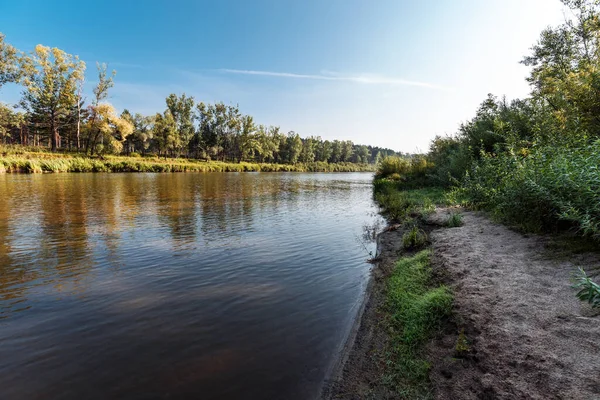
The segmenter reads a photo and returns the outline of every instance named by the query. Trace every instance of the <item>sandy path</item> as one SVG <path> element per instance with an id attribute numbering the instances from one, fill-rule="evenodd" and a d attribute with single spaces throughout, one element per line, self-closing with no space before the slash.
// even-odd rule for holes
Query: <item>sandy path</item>
<path id="1" fill-rule="evenodd" d="M 463 215 L 464 227 L 437 229 L 431 235 L 434 253 L 434 266 L 451 284 L 455 293 L 455 307 L 459 328 L 464 328 L 471 347 L 470 355 L 462 359 L 453 359 L 453 349 L 458 334 L 452 332 L 431 344 L 430 351 L 433 366 L 432 375 L 436 399 L 600 399 L 600 317 L 595 315 L 575 298 L 570 279 L 578 264 L 586 269 L 599 268 L 600 258 L 596 255 L 587 255 L 569 259 L 553 257 L 546 247 L 549 239 L 532 235 L 528 237 L 492 222 L 478 213 L 466 212 Z M 446 211 L 441 210 L 432 219 L 443 220 Z"/>

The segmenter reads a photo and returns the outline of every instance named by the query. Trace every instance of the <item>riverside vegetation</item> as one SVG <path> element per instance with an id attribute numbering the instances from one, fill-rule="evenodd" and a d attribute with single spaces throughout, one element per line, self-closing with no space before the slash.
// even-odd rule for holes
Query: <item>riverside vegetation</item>
<path id="1" fill-rule="evenodd" d="M 598 1 L 584 0 L 562 0 L 572 14 L 561 26 L 547 28 L 522 62 L 532 69 L 527 79 L 531 86 L 530 97 L 510 101 L 490 94 L 480 106 L 472 119 L 462 124 L 454 135 L 432 139 L 428 154 L 387 157 L 380 162 L 374 181 L 374 197 L 389 220 L 409 228 L 404 248 L 414 249 L 418 227 L 417 221 L 436 204 L 456 204 L 488 212 L 491 217 L 524 232 L 547 233 L 565 232 L 598 243 L 600 239 L 600 93 L 600 9 Z M 442 286 L 436 286 L 427 270 L 427 251 L 400 260 L 389 278 L 388 297 L 390 308 L 386 311 L 393 343 L 389 363 L 397 374 L 388 383 L 401 386 L 405 398 L 427 397 L 428 379 L 427 364 L 422 357 L 422 342 L 434 335 L 440 320 L 449 315 L 451 308 L 451 294 Z M 600 308 L 600 286 L 593 281 L 594 274 L 580 269 L 574 279 L 578 298 Z M 446 227 L 462 226 L 460 214 L 451 214 Z M 464 336 L 457 338 L 457 346 L 462 348 L 467 341 Z M 408 278 L 417 274 L 416 282 L 397 283 Z M 412 333 L 417 325 L 420 334 Z"/>
<path id="2" fill-rule="evenodd" d="M 37 173 L 50 172 L 355 172 L 374 171 L 374 164 L 342 162 L 335 163 L 319 162 L 296 163 L 292 164 L 242 162 L 226 162 L 215 160 L 202 160 L 182 158 L 165 158 L 149 155 L 143 157 L 135 153 L 128 156 L 105 155 L 93 157 L 78 153 L 55 153 L 42 151 L 38 148 L 29 148 L 0 146 L 0 173 L 7 172 Z"/>
<path id="3" fill-rule="evenodd" d="M 399 154 L 389 149 L 356 144 L 348 140 L 324 140 L 318 136 L 302 137 L 294 131 L 283 133 L 279 127 L 257 124 L 252 116 L 242 114 L 237 106 L 215 103 L 197 102 L 192 96 L 171 94 L 165 99 L 166 109 L 153 115 L 133 113 L 126 109 L 119 113 L 106 100 L 114 82 L 116 72 L 109 73 L 106 64 L 98 64 L 98 81 L 88 105 L 83 89 L 86 65 L 79 58 L 60 49 L 38 45 L 29 53 L 21 52 L 6 42 L 4 35 L 0 34 L 0 90 L 4 84 L 20 85 L 22 89 L 22 99 L 16 107 L 0 102 L 0 144 L 13 146 L 0 149 L 1 157 L 0 167 L 7 171 L 180 171 L 246 170 L 257 171 L 347 171 L 370 170 L 374 164 L 386 156 Z M 69 158 L 66 154 L 51 161 L 49 156 L 39 154 L 48 150 L 76 155 Z M 106 156 L 151 157 L 148 159 L 113 159 Z M 218 163 L 202 164 L 187 161 L 199 159 Z M 105 158 L 104 160 L 84 159 L 79 155 Z M 159 162 L 156 157 L 176 160 Z M 27 146 L 22 150 L 15 150 L 14 146 Z"/>

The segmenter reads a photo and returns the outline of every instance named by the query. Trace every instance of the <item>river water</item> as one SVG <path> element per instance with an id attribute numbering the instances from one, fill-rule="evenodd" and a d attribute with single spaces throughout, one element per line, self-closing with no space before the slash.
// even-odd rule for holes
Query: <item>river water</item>
<path id="1" fill-rule="evenodd" d="M 0 398 L 7 399 L 315 399 L 355 316 L 368 280 L 369 266 L 365 261 L 376 247 L 364 237 L 365 227 L 379 222 L 371 195 L 371 174 L 228 173 L 183 174 L 75 174 L 19 175 L 0 174 Z"/>

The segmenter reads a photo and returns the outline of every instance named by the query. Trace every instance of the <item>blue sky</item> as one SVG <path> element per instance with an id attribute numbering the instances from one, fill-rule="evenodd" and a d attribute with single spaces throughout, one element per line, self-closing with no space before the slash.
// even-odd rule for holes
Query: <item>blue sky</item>
<path id="1" fill-rule="evenodd" d="M 0 29 L 7 37 L 7 41 L 22 50 L 29 51 L 38 43 L 59 48 L 77 55 L 87 63 L 87 89 L 90 94 L 96 77 L 95 61 L 105 62 L 118 73 L 109 100 L 119 109 L 152 114 L 165 108 L 164 98 L 170 93 L 185 93 L 205 102 L 221 101 L 240 105 L 242 112 L 254 115 L 256 122 L 281 126 L 285 131 L 294 130 L 304 136 L 319 135 L 327 139 L 349 139 L 355 142 L 389 147 L 406 152 L 426 151 L 430 139 L 437 135 L 454 133 L 460 124 L 472 116 L 477 106 L 489 92 L 511 98 L 526 96 L 529 89 L 524 79 L 529 69 L 519 64 L 544 27 L 562 22 L 564 9 L 558 0 L 432 0 L 428 1 L 376 0 L 293 0 L 183 1 L 131 0 L 92 2 L 68 1 L 0 0 Z M 8 86 L 0 90 L 0 101 L 15 103 L 19 98 L 19 88 Z"/>

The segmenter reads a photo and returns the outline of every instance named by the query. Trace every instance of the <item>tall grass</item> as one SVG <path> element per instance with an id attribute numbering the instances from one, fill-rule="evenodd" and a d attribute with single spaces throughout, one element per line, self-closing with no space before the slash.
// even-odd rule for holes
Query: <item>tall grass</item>
<path id="1" fill-rule="evenodd" d="M 387 156 L 377 166 L 376 179 L 386 178 L 402 184 L 404 188 L 417 188 L 431 185 L 430 184 L 429 174 L 434 166 L 423 156 L 415 156 L 408 158 L 393 156 Z"/>
<path id="2" fill-rule="evenodd" d="M 78 154 L 51 153 L 42 151 L 34 152 L 25 151 L 30 148 L 4 146 L 0 147 L 0 172 L 15 172 L 30 173 L 53 172 L 355 172 L 374 171 L 374 166 L 369 164 L 339 163 L 331 164 L 323 162 L 288 164 L 250 163 L 246 162 L 236 163 L 231 163 L 215 161 L 204 161 L 188 159 L 163 159 L 156 157 L 135 157 L 108 156 L 101 158 L 88 157 Z"/>
<path id="3" fill-rule="evenodd" d="M 391 367 L 390 375 L 386 379 L 402 397 L 407 399 L 426 398 L 430 393 L 429 384 L 429 363 L 425 360 L 423 348 L 426 342 L 441 329 L 443 321 L 450 316 L 452 311 L 453 297 L 449 289 L 444 286 L 432 286 L 432 270 L 430 264 L 430 252 L 426 250 L 418 253 L 414 256 L 400 259 L 397 263 L 388 282 L 386 307 L 389 315 L 389 327 L 391 342 L 390 356 L 389 363 Z"/>
<path id="4" fill-rule="evenodd" d="M 451 204 L 451 200 L 448 198 L 447 193 L 444 189 L 436 187 L 431 187 L 419 189 L 403 189 L 403 184 L 387 179 L 374 179 L 374 198 L 381 208 L 382 214 L 386 216 L 388 220 L 395 222 L 401 222 L 413 217 L 422 217 L 434 211 L 436 205 L 446 205 Z"/>
<path id="5" fill-rule="evenodd" d="M 403 247 L 406 249 L 411 250 L 422 248 L 427 242 L 427 237 L 426 233 L 415 225 L 410 229 L 405 232 L 402 238 Z"/>

